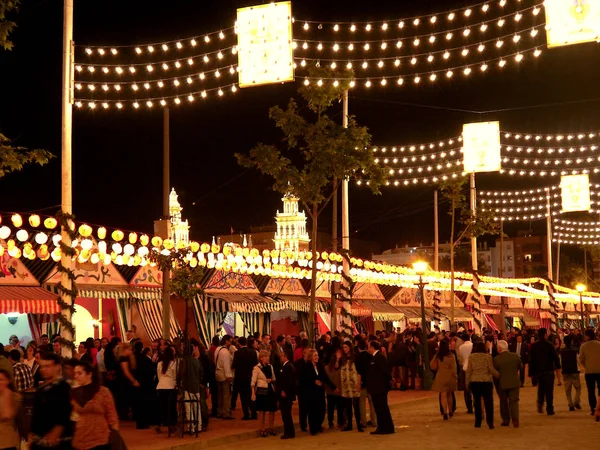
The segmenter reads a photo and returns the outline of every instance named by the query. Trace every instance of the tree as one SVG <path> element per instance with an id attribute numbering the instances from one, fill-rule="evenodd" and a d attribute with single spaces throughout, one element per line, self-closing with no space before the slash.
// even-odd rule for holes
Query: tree
<path id="1" fill-rule="evenodd" d="M 6 50 L 11 50 L 14 44 L 9 40 L 9 36 L 16 26 L 15 22 L 8 20 L 7 16 L 12 12 L 17 12 L 20 0 L 0 0 L 0 46 Z"/>
<path id="2" fill-rule="evenodd" d="M 474 215 L 466 201 L 467 177 L 448 178 L 450 179 L 440 182 L 440 189 L 442 194 L 450 203 L 451 226 L 450 241 L 450 262 L 451 284 L 450 292 L 451 304 L 450 324 L 452 329 L 454 329 L 454 284 L 455 262 L 455 252 L 460 243 L 466 239 L 475 238 L 488 234 L 498 234 L 500 229 L 499 223 L 495 221 L 493 211 L 489 210 L 478 210 Z M 459 217 L 458 224 L 458 233 L 456 232 L 457 224 L 457 213 Z"/>
<path id="3" fill-rule="evenodd" d="M 335 102 L 340 100 L 352 77 L 351 71 L 339 72 L 329 68 L 313 68 L 310 74 L 312 78 L 338 79 L 337 87 L 332 83 L 326 83 L 321 86 L 314 82 L 298 90 L 308 108 L 300 108 L 295 99 L 290 100 L 285 110 L 277 106 L 270 108 L 269 116 L 285 137 L 279 145 L 258 144 L 250 152 L 249 156 L 235 154 L 241 166 L 258 169 L 261 173 L 274 178 L 273 189 L 281 193 L 295 195 L 304 206 L 312 222 L 311 243 L 311 256 L 314 263 L 316 259 L 317 226 L 319 216 L 332 197 L 341 180 L 358 175 L 366 180 L 373 193 L 380 194 L 379 188 L 385 180 L 384 169 L 375 162 L 370 146 L 371 138 L 366 128 L 359 126 L 353 116 L 348 117 L 348 127 L 344 128 L 325 113 Z M 315 297 L 316 293 L 316 264 L 312 264 L 312 276 L 310 300 L 309 334 L 314 337 Z"/>
<path id="4" fill-rule="evenodd" d="M 21 170 L 24 165 L 34 163 L 41 165 L 46 164 L 53 155 L 47 151 L 41 150 L 29 150 L 25 148 L 12 146 L 11 140 L 4 135 L 0 133 L 0 178 L 10 172 Z M 16 26 L 15 22 L 8 20 L 7 15 L 12 12 L 16 12 L 18 8 L 19 0 L 0 0 L 0 47 L 10 51 L 13 47 L 13 43 L 9 39 L 10 34 Z"/>
<path id="5" fill-rule="evenodd" d="M 47 163 L 50 159 L 54 157 L 50 152 L 43 150 L 30 150 L 23 147 L 15 146 L 11 145 L 11 141 L 7 137 L 0 133 L 0 179 L 10 172 L 19 171 L 27 164 L 36 164 L 43 165 Z"/>

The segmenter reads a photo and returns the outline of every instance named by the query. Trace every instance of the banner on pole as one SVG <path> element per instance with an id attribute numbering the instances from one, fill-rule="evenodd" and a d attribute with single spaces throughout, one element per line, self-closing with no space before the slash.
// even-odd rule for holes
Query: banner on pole
<path id="1" fill-rule="evenodd" d="M 561 177 L 562 212 L 587 211 L 591 209 L 589 178 L 588 173 L 579 175 L 569 175 Z"/>
<path id="2" fill-rule="evenodd" d="M 466 173 L 487 172 L 496 172 L 501 170 L 501 151 L 499 122 L 483 122 L 467 124 L 463 124 L 463 156 L 464 170 Z"/>
<path id="3" fill-rule="evenodd" d="M 292 30 L 291 1 L 280 2 L 237 9 L 236 31 L 238 38 L 238 60 L 239 82 L 240 88 L 265 84 L 285 82 L 294 80 L 293 44 Z"/>
<path id="4" fill-rule="evenodd" d="M 547 48 L 597 41 L 600 35 L 600 0 L 545 0 L 544 4 L 546 13 Z"/>

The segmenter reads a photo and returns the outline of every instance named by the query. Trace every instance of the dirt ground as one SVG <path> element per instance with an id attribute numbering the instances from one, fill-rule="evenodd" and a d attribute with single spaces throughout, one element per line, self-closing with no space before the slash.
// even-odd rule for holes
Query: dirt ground
<path id="1" fill-rule="evenodd" d="M 253 439 L 232 445 L 224 445 L 217 448 L 225 450 L 242 447 L 246 450 L 267 450 L 271 449 L 284 450 L 315 448 L 349 449 L 354 450 L 388 448 L 414 448 L 425 445 L 429 448 L 439 447 L 445 450 L 463 450 L 480 449 L 507 450 L 530 449 L 541 450 L 559 448 L 563 450 L 572 450 L 584 448 L 598 448 L 600 440 L 600 423 L 596 423 L 590 413 L 585 384 L 582 388 L 581 410 L 569 412 L 563 386 L 555 386 L 555 417 L 537 413 L 536 402 L 536 388 L 529 386 L 521 389 L 520 402 L 520 428 L 502 427 L 497 397 L 494 398 L 495 414 L 495 429 L 489 430 L 485 423 L 478 429 L 474 428 L 474 415 L 467 415 L 461 391 L 457 393 L 457 414 L 448 421 L 443 421 L 438 409 L 437 399 L 426 399 L 399 406 L 392 410 L 396 431 L 395 435 L 381 436 L 372 436 L 368 433 L 374 429 L 369 427 L 365 433 L 351 432 L 329 431 L 314 437 L 298 430 L 296 439 L 282 441 L 279 436 Z"/>

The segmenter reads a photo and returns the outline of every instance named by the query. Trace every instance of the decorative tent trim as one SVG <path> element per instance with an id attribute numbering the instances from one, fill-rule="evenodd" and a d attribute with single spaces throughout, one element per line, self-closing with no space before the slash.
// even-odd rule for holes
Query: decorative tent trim
<path id="1" fill-rule="evenodd" d="M 7 313 L 14 312 L 22 314 L 56 314 L 61 311 L 57 302 L 58 296 L 41 287 L 18 287 L 0 286 L 0 313 Z"/>
<path id="2" fill-rule="evenodd" d="M 117 299 L 134 299 L 143 301 L 152 300 L 162 300 L 162 289 L 154 289 L 150 288 L 146 289 L 127 289 L 129 288 L 112 290 L 98 289 L 88 289 L 84 288 L 82 289 L 78 289 L 78 298 L 91 298 L 102 299 L 106 298 Z"/>

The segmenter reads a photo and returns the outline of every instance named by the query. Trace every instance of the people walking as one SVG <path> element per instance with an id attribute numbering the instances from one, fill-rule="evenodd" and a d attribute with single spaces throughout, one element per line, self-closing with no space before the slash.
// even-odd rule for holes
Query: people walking
<path id="1" fill-rule="evenodd" d="M 114 400 L 109 390 L 105 387 L 101 386 L 98 374 L 95 367 L 86 360 L 81 360 L 75 365 L 74 377 L 78 387 L 72 390 L 72 405 L 76 420 L 72 444 L 75 450 L 88 450 L 96 448 L 106 448 L 109 443 L 111 430 L 119 430 L 119 422 Z"/>
<path id="2" fill-rule="evenodd" d="M 432 386 L 432 390 L 440 393 L 440 399 L 443 412 L 443 419 L 446 420 L 453 416 L 453 394 L 457 387 L 457 381 L 458 375 L 455 355 L 451 353 L 448 340 L 443 339 L 440 343 L 438 349 L 431 362 L 431 369 L 438 372 L 437 373 Z"/>
<path id="3" fill-rule="evenodd" d="M 493 385 L 493 378 L 499 376 L 498 371 L 494 368 L 492 358 L 486 348 L 486 344 L 482 341 L 478 341 L 474 343 L 472 351 L 468 358 L 466 378 L 467 388 L 471 390 L 473 396 L 475 419 L 475 427 L 480 428 L 483 420 L 482 409 L 482 400 L 485 408 L 485 416 L 489 429 L 494 429 Z"/>
<path id="4" fill-rule="evenodd" d="M 9 360 L 13 366 L 14 376 L 14 384 L 17 392 L 21 392 L 32 389 L 34 386 L 34 378 L 32 370 L 27 364 L 21 362 L 22 354 L 18 349 L 12 349 L 9 354 Z"/>
<path id="5" fill-rule="evenodd" d="M 360 424 L 363 429 L 370 425 L 376 427 L 377 427 L 377 418 L 372 398 L 367 391 L 367 385 L 368 373 L 372 356 L 367 350 L 367 344 L 364 339 L 360 339 L 357 344 L 358 352 L 355 362 L 358 373 L 360 377 L 361 387 L 360 391 L 359 406 L 361 416 L 361 420 Z M 369 420 L 367 420 L 367 399 L 369 404 Z"/>
<path id="6" fill-rule="evenodd" d="M 333 388 L 326 387 L 327 409 L 327 415 L 329 430 L 334 429 L 334 415 L 337 411 L 337 426 L 341 429 L 344 425 L 344 411 L 341 394 L 341 382 L 342 350 L 338 348 L 334 352 L 325 368 L 327 375 L 333 384 Z"/>
<path id="7" fill-rule="evenodd" d="M 547 339 L 547 330 L 541 327 L 538 331 L 538 341 L 532 344 L 530 352 L 530 374 L 536 378 L 538 383 L 537 400 L 538 413 L 543 413 L 544 401 L 546 404 L 546 409 L 547 415 L 555 415 L 553 400 L 554 393 L 555 370 L 560 368 L 560 361 L 557 353 L 554 347 Z"/>
<path id="8" fill-rule="evenodd" d="M 520 357 L 523 367 L 519 373 L 520 382 L 522 387 L 524 386 L 524 382 L 525 378 L 526 368 L 529 362 L 529 347 L 523 340 L 523 334 L 518 334 L 514 340 L 514 342 L 509 343 L 509 351 L 516 353 Z"/>
<path id="9" fill-rule="evenodd" d="M 11 378 L 9 373 L 5 369 L 0 369 L 0 449 L 16 449 L 20 447 L 20 438 L 16 426 L 15 420 L 18 410 L 18 401 L 17 394 L 12 389 Z"/>
<path id="10" fill-rule="evenodd" d="M 189 341 L 189 346 L 185 350 L 185 354 L 181 368 L 183 373 L 181 377 L 181 381 L 183 389 L 183 396 L 185 404 L 185 414 L 190 434 L 195 434 L 201 431 L 202 425 L 200 410 L 200 396 L 202 372 L 202 366 L 199 359 L 200 355 L 199 344 L 198 339 L 192 338 Z"/>
<path id="11" fill-rule="evenodd" d="M 300 378 L 300 384 L 304 392 L 308 417 L 308 426 L 311 435 L 316 435 L 322 431 L 322 426 L 325 416 L 325 386 L 335 390 L 336 387 L 329 378 L 324 367 L 319 360 L 318 350 L 310 349 L 307 355 L 307 363 L 303 366 Z"/>
<path id="12" fill-rule="evenodd" d="M 252 395 L 251 399 L 256 403 L 256 410 L 259 414 L 259 419 L 261 426 L 260 432 L 262 437 L 270 435 L 275 436 L 274 421 L 274 416 L 277 409 L 277 398 L 275 389 L 276 375 L 273 367 L 269 362 L 270 356 L 270 352 L 262 349 L 259 356 L 259 362 L 253 369 L 251 383 Z M 265 420 L 268 412 L 268 429 L 265 425 Z"/>
<path id="13" fill-rule="evenodd" d="M 493 360 L 494 367 L 499 373 L 499 389 L 500 411 L 502 421 L 501 426 L 509 426 L 512 418 L 513 427 L 519 428 L 519 398 L 521 382 L 519 377 L 523 367 L 521 359 L 519 355 L 508 351 L 508 343 L 503 340 L 498 340 L 497 345 L 498 354 Z"/>
<path id="14" fill-rule="evenodd" d="M 61 376 L 60 357 L 54 353 L 46 353 L 41 356 L 40 363 L 40 368 L 44 382 L 35 394 L 30 434 L 28 443 L 31 450 L 69 450 L 72 446 L 73 428 L 71 418 L 72 410 L 70 390 L 70 385 Z"/>
<path id="15" fill-rule="evenodd" d="M 309 396 L 308 386 L 305 382 L 304 373 L 305 367 L 309 362 L 310 347 L 304 347 L 302 350 L 302 358 L 295 360 L 294 364 L 298 381 L 298 400 L 299 420 L 301 431 L 307 432 L 308 428 L 308 394 Z"/>
<path id="16" fill-rule="evenodd" d="M 581 409 L 580 401 L 581 391 L 580 373 L 578 365 L 578 349 L 573 346 L 573 339 L 571 335 L 565 335 L 564 340 L 565 347 L 561 352 L 560 356 L 562 369 L 562 374 L 564 382 L 564 387 L 569 408 L 570 411 L 574 411 L 577 409 Z M 573 400 L 572 393 L 573 387 L 575 390 L 575 397 Z"/>
<path id="17" fill-rule="evenodd" d="M 292 349 L 284 348 L 281 357 L 282 367 L 277 379 L 276 386 L 277 393 L 284 429 L 284 433 L 281 439 L 290 439 L 295 438 L 295 429 L 293 419 L 291 414 L 293 403 L 296 399 L 296 387 L 297 383 L 296 374 L 292 361 L 293 357 Z"/>
<path id="18" fill-rule="evenodd" d="M 588 393 L 588 400 L 592 415 L 595 414 L 597 403 L 597 397 L 600 396 L 600 341 L 597 340 L 595 333 L 593 329 L 589 329 L 585 331 L 585 342 L 580 346 L 579 361 L 585 371 L 585 380 Z"/>
<path id="19" fill-rule="evenodd" d="M 463 389 L 463 395 L 468 414 L 473 414 L 473 403 L 471 391 L 467 388 L 466 377 L 466 373 L 468 364 L 468 360 L 473 348 L 473 344 L 468 334 L 464 332 L 461 338 L 462 343 L 457 351 L 457 357 L 459 364 L 459 378 L 458 383 L 459 389 Z"/>
<path id="20" fill-rule="evenodd" d="M 355 417 L 358 431 L 363 433 L 364 429 L 361 425 L 360 402 L 360 376 L 357 371 L 354 361 L 354 352 L 350 341 L 347 341 L 342 344 L 342 355 L 340 372 L 341 376 L 341 396 L 345 422 L 346 426 L 342 431 L 352 431 L 352 423 L 353 409 Z"/>
<path id="21" fill-rule="evenodd" d="M 372 340 L 369 344 L 369 352 L 372 356 L 367 377 L 367 391 L 372 398 L 377 417 L 378 427 L 370 434 L 378 435 L 395 433 L 394 426 L 388 404 L 388 393 L 390 381 L 390 377 L 386 359 L 381 352 L 379 343 Z"/>
<path id="22" fill-rule="evenodd" d="M 173 347 L 168 346 L 164 351 L 162 360 L 158 362 L 157 369 L 158 383 L 156 388 L 158 393 L 159 403 L 159 423 L 155 428 L 157 433 L 162 432 L 161 426 L 167 426 L 170 434 L 176 432 L 177 414 L 177 393 L 176 395 L 177 373 L 175 356 Z"/>
<path id="23" fill-rule="evenodd" d="M 214 362 L 215 360 L 215 378 L 218 385 L 218 417 L 225 420 L 232 420 L 231 411 L 231 390 L 233 378 L 232 366 L 233 358 L 229 350 L 231 345 L 232 337 L 226 334 L 221 340 L 221 344 L 215 351 Z M 213 402 L 216 400 L 213 396 Z"/>
<path id="24" fill-rule="evenodd" d="M 240 337 L 238 341 L 240 348 L 234 355 L 232 365 L 234 372 L 234 383 L 240 398 L 243 415 L 242 420 L 250 420 L 257 417 L 252 405 L 251 398 L 251 385 L 253 370 L 258 363 L 257 355 L 255 350 L 247 346 L 248 342 L 245 337 Z M 254 338 L 250 338 L 253 343 Z"/>

